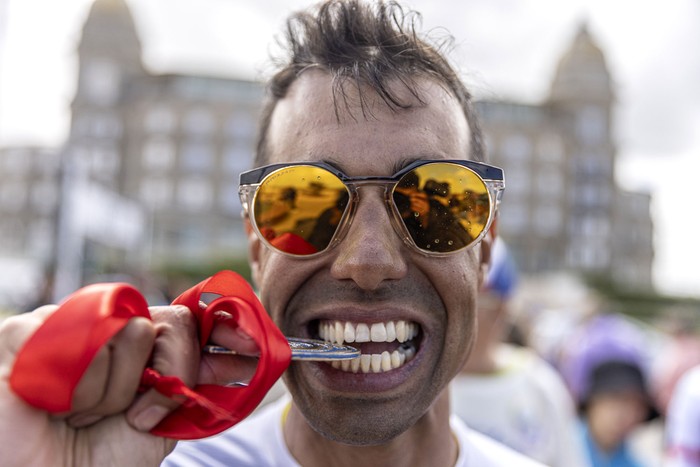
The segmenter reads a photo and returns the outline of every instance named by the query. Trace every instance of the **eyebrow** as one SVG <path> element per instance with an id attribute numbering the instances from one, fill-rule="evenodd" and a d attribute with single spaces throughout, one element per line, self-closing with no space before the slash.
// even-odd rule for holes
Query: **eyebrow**
<path id="1" fill-rule="evenodd" d="M 404 168 L 415 162 L 419 160 L 438 160 L 433 157 L 425 156 L 417 156 L 413 157 L 407 157 L 397 160 L 393 165 L 391 174 L 387 175 L 393 175 L 397 173 Z M 338 160 L 334 159 L 321 159 L 321 161 L 335 168 L 343 173 L 347 175 L 341 164 Z"/>
<path id="2" fill-rule="evenodd" d="M 417 157 L 409 157 L 398 160 L 394 165 L 393 169 L 393 175 L 416 161 L 429 159 L 431 158 L 415 156 Z"/>

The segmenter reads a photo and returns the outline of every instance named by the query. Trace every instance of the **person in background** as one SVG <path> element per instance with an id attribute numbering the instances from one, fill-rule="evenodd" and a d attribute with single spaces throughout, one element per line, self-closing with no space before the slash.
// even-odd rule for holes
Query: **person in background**
<path id="1" fill-rule="evenodd" d="M 676 385 L 667 410 L 666 419 L 666 430 L 665 467 L 700 467 L 700 364 L 686 372 Z"/>
<path id="2" fill-rule="evenodd" d="M 657 408 L 661 415 L 665 415 L 676 385 L 680 379 L 684 375 L 692 368 L 700 364 L 700 337 L 693 320 L 679 319 L 670 330 L 670 337 L 660 349 L 653 359 L 650 375 L 650 384 Z"/>
<path id="3" fill-rule="evenodd" d="M 471 427 L 551 467 L 571 467 L 586 466 L 583 448 L 577 432 L 577 419 L 573 401 L 561 377 L 553 367 L 529 348 L 515 346 L 503 341 L 509 322 L 509 302 L 517 286 L 517 269 L 504 241 L 497 237 L 493 247 L 491 268 L 478 298 L 478 331 L 474 347 L 466 364 L 451 384 L 451 402 L 453 411 Z"/>
<path id="4" fill-rule="evenodd" d="M 564 353 L 561 369 L 578 405 L 581 422 L 580 431 L 591 467 L 641 467 L 650 465 L 630 446 L 633 433 L 644 423 L 658 416 L 647 381 L 645 356 L 643 348 L 644 338 L 638 329 L 618 315 L 608 314 L 593 316 L 569 342 L 568 351 Z"/>

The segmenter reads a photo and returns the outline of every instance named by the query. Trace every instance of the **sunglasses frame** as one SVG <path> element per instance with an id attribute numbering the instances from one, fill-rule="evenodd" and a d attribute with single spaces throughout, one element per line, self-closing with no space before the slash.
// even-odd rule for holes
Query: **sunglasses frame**
<path id="1" fill-rule="evenodd" d="M 413 162 L 389 177 L 377 176 L 367 176 L 351 177 L 332 165 L 324 162 L 312 162 L 308 161 L 272 164 L 257 168 L 241 173 L 239 179 L 239 195 L 243 209 L 243 217 L 250 220 L 253 229 L 262 242 L 274 251 L 284 255 L 296 258 L 312 258 L 329 251 L 342 241 L 353 218 L 359 202 L 359 187 L 371 185 L 384 187 L 384 200 L 395 230 L 403 240 L 412 250 L 428 256 L 448 256 L 470 248 L 478 243 L 487 233 L 496 215 L 505 187 L 504 172 L 501 168 L 484 163 L 470 160 L 432 159 L 421 159 Z M 455 164 L 474 172 L 486 186 L 489 198 L 489 216 L 483 230 L 474 240 L 464 247 L 448 252 L 429 251 L 416 245 L 400 215 L 399 211 L 393 200 L 393 192 L 398 183 L 404 175 L 421 166 L 436 163 Z M 312 254 L 302 255 L 285 252 L 271 245 L 260 231 L 254 219 L 254 203 L 256 191 L 269 175 L 279 170 L 296 166 L 306 166 L 324 169 L 338 178 L 349 192 L 348 205 L 329 244 L 324 249 Z"/>

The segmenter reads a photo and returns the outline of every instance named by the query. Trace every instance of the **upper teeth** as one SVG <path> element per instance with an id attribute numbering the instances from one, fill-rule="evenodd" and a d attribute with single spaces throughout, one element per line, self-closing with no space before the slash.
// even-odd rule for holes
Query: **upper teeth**
<path id="1" fill-rule="evenodd" d="M 402 343 L 412 339 L 418 334 L 418 324 L 401 320 L 370 324 L 350 322 L 332 321 L 322 321 L 319 326 L 319 334 L 322 339 L 330 342 L 339 344 L 356 342 L 360 343 L 365 342 L 392 342 L 396 340 Z"/>

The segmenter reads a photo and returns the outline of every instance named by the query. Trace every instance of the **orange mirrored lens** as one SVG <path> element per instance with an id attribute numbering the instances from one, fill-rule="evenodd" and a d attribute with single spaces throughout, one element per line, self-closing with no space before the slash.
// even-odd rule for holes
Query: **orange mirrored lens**
<path id="1" fill-rule="evenodd" d="M 451 252 L 465 247 L 472 243 L 485 229 L 490 215 L 490 200 L 487 186 L 476 173 L 460 165 L 448 163 L 429 163 L 421 166 L 405 174 L 394 189 L 393 200 L 412 239 L 420 249 L 437 252 Z"/>
<path id="2" fill-rule="evenodd" d="M 335 175 L 321 168 L 310 166 L 291 166 L 272 173 L 263 181 L 256 193 L 254 201 L 254 217 L 260 233 L 272 246 L 284 252 L 297 255 L 307 255 L 319 252 L 328 247 L 349 202 L 349 193 L 346 187 Z"/>

